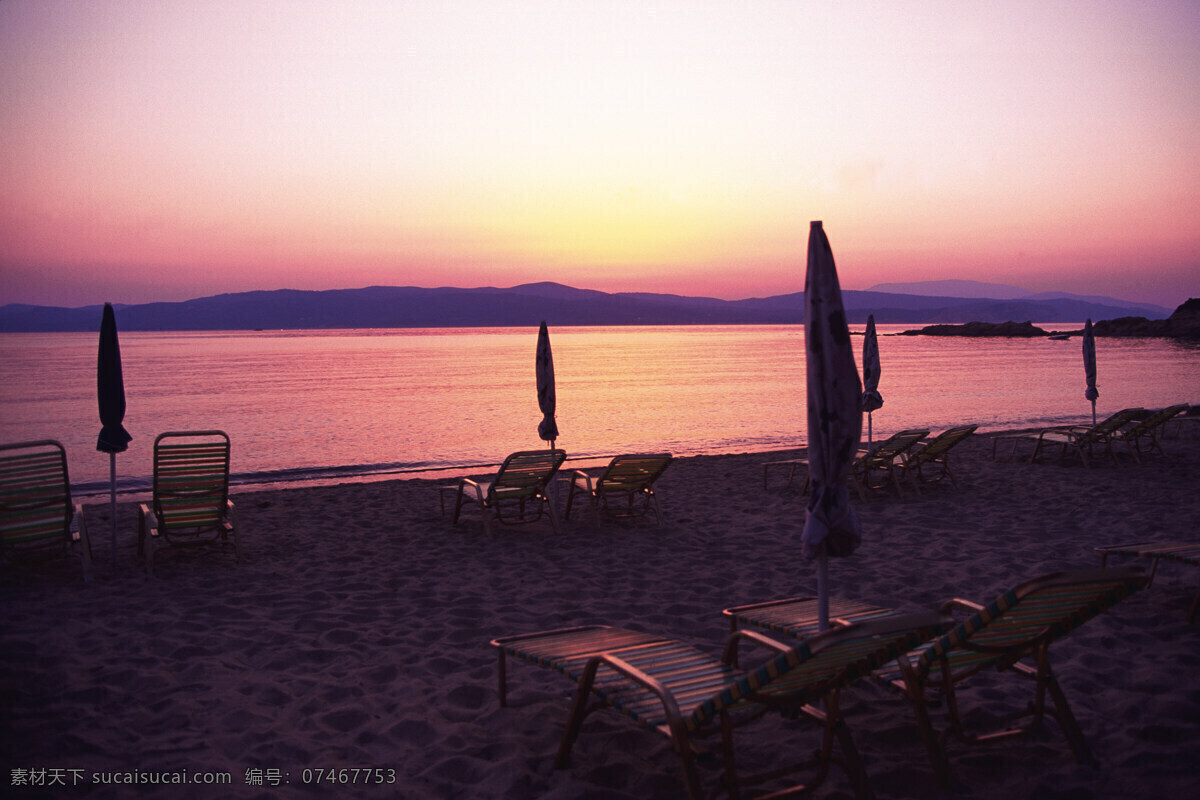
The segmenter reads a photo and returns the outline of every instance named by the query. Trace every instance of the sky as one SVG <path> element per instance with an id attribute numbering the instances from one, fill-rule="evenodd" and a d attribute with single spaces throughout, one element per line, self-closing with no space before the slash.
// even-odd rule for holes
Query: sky
<path id="1" fill-rule="evenodd" d="M 1175 306 L 1200 292 L 1200 2 L 1170 1 L 722 2 L 327 0 L 0 0 L 0 304 L 82 305 L 176 300 L 255 289 L 333 289 L 377 285 L 478 287 L 549 281 L 600 291 L 647 291 L 739 299 L 802 291 L 809 220 L 824 220 L 845 290 L 888 282 L 969 279 Z"/>

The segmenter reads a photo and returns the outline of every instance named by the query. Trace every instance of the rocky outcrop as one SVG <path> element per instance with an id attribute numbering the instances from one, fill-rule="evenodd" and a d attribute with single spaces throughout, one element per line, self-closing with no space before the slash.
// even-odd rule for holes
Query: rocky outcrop
<path id="1" fill-rule="evenodd" d="M 1048 332 L 1027 321 L 1023 323 L 1009 321 L 1001 323 L 971 322 L 961 325 L 931 325 L 918 330 L 904 331 L 901 335 L 956 336 L 967 337 L 1007 337 L 1032 338 L 1048 336 Z"/>
<path id="2" fill-rule="evenodd" d="M 1200 299 L 1193 298 L 1178 307 L 1167 320 L 1151 320 L 1144 317 L 1124 317 L 1108 320 L 1101 320 L 1093 325 L 1094 335 L 1098 337 L 1150 337 L 1200 339 Z M 995 323 L 971 322 L 963 325 L 933 325 L 917 330 L 904 331 L 901 335 L 960 336 L 965 337 L 1017 337 L 1030 338 L 1054 335 L 1060 338 L 1082 335 L 1082 331 L 1049 332 L 1035 326 L 1030 322 L 1019 323 L 1013 322 Z"/>
<path id="3" fill-rule="evenodd" d="M 1200 299 L 1193 297 L 1177 308 L 1167 320 L 1152 320 L 1142 317 L 1124 317 L 1096 322 L 1093 327 L 1095 335 L 1099 337 L 1155 337 L 1200 339 Z"/>

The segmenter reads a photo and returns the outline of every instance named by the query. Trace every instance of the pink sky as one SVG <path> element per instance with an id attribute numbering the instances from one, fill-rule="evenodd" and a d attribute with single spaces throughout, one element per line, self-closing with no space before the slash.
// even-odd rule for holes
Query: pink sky
<path id="1" fill-rule="evenodd" d="M 72 306 L 174 300 L 242 290 L 351 288 L 369 285 L 500 286 L 546 280 L 606 291 L 657 291 L 735 299 L 801 290 L 809 219 L 823 219 L 846 289 L 865 289 L 877 283 L 961 278 L 1175 305 L 1200 291 L 1200 4 L 1193 2 L 584 2 L 444 3 L 143 0 L 5 0 L 0 3 L 0 301 Z"/>

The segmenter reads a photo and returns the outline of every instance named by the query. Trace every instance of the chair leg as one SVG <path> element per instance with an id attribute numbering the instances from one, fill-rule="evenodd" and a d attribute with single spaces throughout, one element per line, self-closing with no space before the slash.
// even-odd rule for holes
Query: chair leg
<path id="1" fill-rule="evenodd" d="M 227 521 L 233 542 L 235 552 L 235 556 L 237 563 L 242 563 L 243 557 L 240 545 L 239 532 L 236 516 L 236 510 L 232 501 L 228 501 L 227 506 Z"/>
<path id="2" fill-rule="evenodd" d="M 1050 667 L 1045 647 L 1041 647 L 1037 655 L 1038 669 L 1038 680 L 1049 692 L 1056 708 L 1058 721 L 1076 756 L 1080 763 L 1096 766 L 1096 762 L 1065 696 Z M 1039 702 L 1043 702 L 1039 696 Z"/>
<path id="3" fill-rule="evenodd" d="M 580 680 L 556 758 L 554 765 L 555 769 L 564 769 L 570 764 L 570 753 L 577 738 L 583 721 L 587 715 L 589 698 L 599 662 L 594 659 L 588 663 Z"/>

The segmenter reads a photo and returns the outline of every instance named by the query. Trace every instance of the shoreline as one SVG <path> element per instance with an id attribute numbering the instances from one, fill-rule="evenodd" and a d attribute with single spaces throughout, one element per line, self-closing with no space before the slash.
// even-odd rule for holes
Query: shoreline
<path id="1" fill-rule="evenodd" d="M 330 787 L 304 782 L 304 769 L 395 769 L 397 785 L 356 790 L 426 800 L 457 797 L 664 800 L 681 796 L 677 763 L 666 741 L 609 712 L 588 718 L 566 771 L 551 768 L 572 695 L 570 684 L 551 671 L 521 663 L 509 666 L 509 708 L 497 706 L 495 637 L 573 625 L 608 624 L 669 635 L 718 655 L 728 630 L 720 611 L 728 606 L 813 593 L 816 574 L 798 555 L 806 498 L 780 478 L 764 491 L 762 465 L 772 453 L 681 456 L 657 484 L 666 524 L 660 531 L 650 519 L 594 527 L 575 513 L 556 535 L 547 523 L 484 532 L 473 512 L 456 528 L 438 509 L 438 480 L 411 479 L 235 492 L 245 561 L 235 565 L 231 549 L 168 551 L 158 562 L 158 578 L 143 575 L 136 552 L 136 504 L 118 502 L 118 565 L 109 567 L 107 504 L 87 507 L 96 579 L 86 586 L 70 560 L 52 561 L 18 574 L 6 569 L 0 595 L 8 610 L 0 658 L 6 714 L 0 715 L 1 769 L 62 768 L 96 772 L 219 771 L 233 776 L 232 786 L 138 786 L 137 797 L 326 797 Z M 1194 538 L 1200 463 L 1195 432 L 1163 443 L 1169 458 L 1094 467 L 991 460 L 991 436 L 976 435 L 957 448 L 952 465 L 960 486 L 932 485 L 917 495 L 880 492 L 853 502 L 865 535 L 858 553 L 829 565 L 833 594 L 904 610 L 933 608 L 953 596 L 988 602 L 1006 588 L 1045 572 L 1100 565 L 1092 547 L 1131 541 Z M 1200 576 L 1194 568 L 1163 563 L 1153 585 L 1090 621 L 1051 648 L 1051 662 L 1101 767 L 1078 766 L 1053 722 L 1037 736 L 976 748 L 951 743 L 949 757 L 958 797 L 997 800 L 1031 796 L 1113 798 L 1174 796 L 1196 785 L 1200 772 L 1200 628 L 1184 620 Z M 906 701 L 872 682 L 859 681 L 844 692 L 845 717 L 879 798 L 906 798 L 933 794 L 932 774 Z M 1027 682 L 983 674 L 961 697 L 969 723 L 987 725 L 1027 701 Z M 750 752 L 773 753 L 813 741 L 810 727 L 759 732 L 751 725 L 743 741 Z M 67 791 L 82 797 L 129 797 L 120 787 L 87 784 Z M 835 769 L 816 798 L 848 797 L 846 776 Z M 14 797 L 39 797 L 37 790 L 12 787 Z"/>
<path id="2" fill-rule="evenodd" d="M 253 473 L 231 473 L 230 495 L 253 491 L 287 490 L 399 480 L 438 480 L 449 473 L 454 477 L 480 474 L 497 469 L 503 458 L 496 462 L 407 469 L 390 469 L 324 477 L 269 480 L 256 480 Z M 774 447 L 762 450 L 745 450 L 677 455 L 677 459 L 705 457 L 742 456 L 787 457 L 805 451 L 807 444 L 799 444 L 791 447 Z M 562 470 L 601 468 L 619 454 L 572 456 L 569 451 Z M 117 497 L 127 502 L 142 502 L 150 497 L 150 475 L 138 480 L 138 485 L 131 488 L 118 486 Z M 1035 434 L 1046 427 L 1001 427 L 978 430 L 975 435 L 988 438 Z M 71 487 L 74 500 L 106 500 L 109 496 L 109 486 L 94 488 L 89 484 Z M 357 469 L 351 466 L 313 468 L 314 472 Z M 875 440 L 883 440 L 889 433 L 876 433 Z"/>

